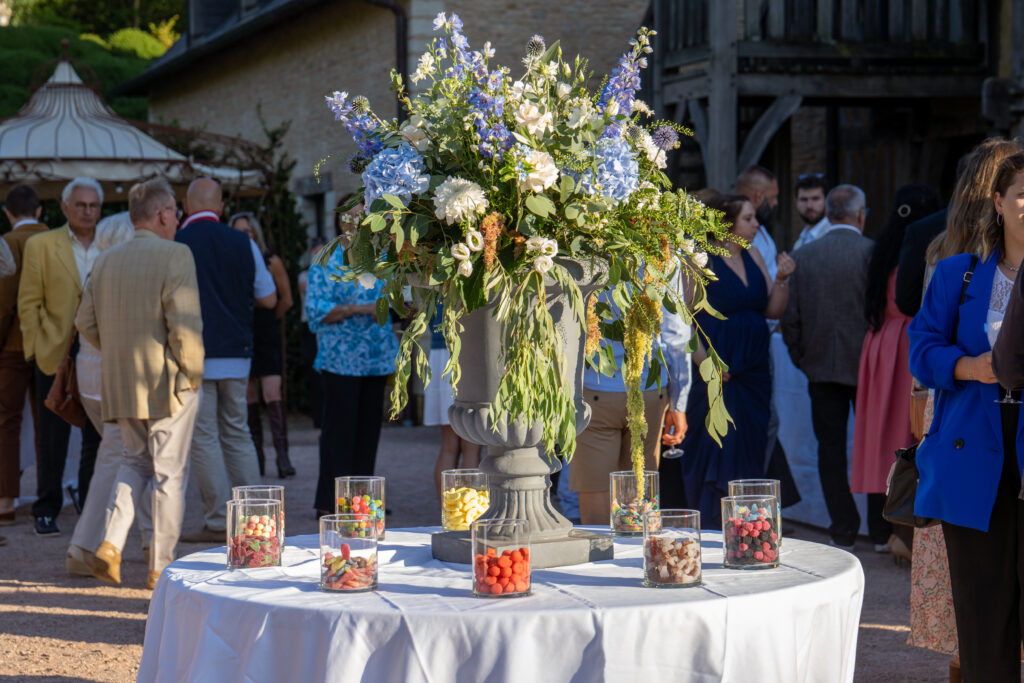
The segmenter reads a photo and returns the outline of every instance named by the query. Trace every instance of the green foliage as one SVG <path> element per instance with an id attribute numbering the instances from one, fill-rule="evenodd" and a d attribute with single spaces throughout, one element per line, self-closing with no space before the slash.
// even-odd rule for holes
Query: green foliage
<path id="1" fill-rule="evenodd" d="M 91 38 L 82 39 L 75 30 L 53 26 L 0 26 L 0 62 L 4 67 L 0 72 L 0 118 L 14 115 L 28 101 L 32 79 L 37 69 L 45 63 L 60 57 L 61 39 L 69 40 L 69 56 L 92 68 L 105 91 L 117 84 L 140 74 L 148 65 L 149 61 L 119 53 L 114 55 Z M 117 114 L 131 118 L 146 119 L 146 98 L 109 97 L 105 100 Z M 43 74 L 42 79 L 48 78 L 49 74 Z"/>
<path id="2" fill-rule="evenodd" d="M 95 43 L 106 50 L 109 50 L 110 48 L 109 44 L 100 36 L 96 34 L 90 33 L 83 33 L 78 37 L 82 40 L 86 40 Z"/>
<path id="3" fill-rule="evenodd" d="M 111 49 L 132 54 L 143 59 L 153 59 L 163 55 L 167 48 L 163 43 L 151 34 L 136 28 L 123 28 L 111 34 L 107 40 Z"/>
<path id="4" fill-rule="evenodd" d="M 101 35 L 108 35 L 124 27 L 143 28 L 152 23 L 158 24 L 176 15 L 180 16 L 185 13 L 186 0 L 146 0 L 142 2 L 135 0 L 91 0 L 87 2 L 76 0 L 8 0 L 12 10 L 12 24 L 20 26 L 29 25 L 54 25 L 70 28 L 77 32 L 86 32 Z"/>
<path id="5" fill-rule="evenodd" d="M 170 47 L 179 39 L 180 35 L 174 28 L 179 18 L 177 14 L 167 19 L 158 23 L 148 23 L 150 33 L 166 48 Z"/>

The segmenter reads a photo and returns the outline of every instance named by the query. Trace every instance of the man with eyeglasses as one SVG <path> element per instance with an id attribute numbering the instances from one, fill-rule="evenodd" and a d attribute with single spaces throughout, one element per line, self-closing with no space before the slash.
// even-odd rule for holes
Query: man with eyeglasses
<path id="1" fill-rule="evenodd" d="M 795 185 L 796 209 L 804 224 L 793 249 L 796 250 L 820 237 L 829 229 L 830 225 L 825 213 L 825 204 L 828 187 L 823 173 L 816 173 L 812 174 L 800 174 Z"/>
<path id="2" fill-rule="evenodd" d="M 35 519 L 35 534 L 42 536 L 59 536 L 56 520 L 63 505 L 62 481 L 71 426 L 43 405 L 74 330 L 74 318 L 85 282 L 99 253 L 94 237 L 103 202 L 103 191 L 98 182 L 91 178 L 79 177 L 68 183 L 62 191 L 61 209 L 68 221 L 64 226 L 34 236 L 25 243 L 17 306 L 25 360 L 35 362 L 35 385 L 40 438 L 37 456 L 37 499 L 31 508 Z M 87 419 L 82 431 L 82 448 L 78 472 L 79 504 L 85 501 L 101 436 Z"/>

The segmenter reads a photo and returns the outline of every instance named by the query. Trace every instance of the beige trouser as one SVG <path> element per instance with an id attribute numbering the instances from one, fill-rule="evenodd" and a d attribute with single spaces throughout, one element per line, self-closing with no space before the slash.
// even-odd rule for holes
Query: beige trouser
<path id="1" fill-rule="evenodd" d="M 94 552 L 104 539 L 107 506 L 110 501 L 119 469 L 123 461 L 123 447 L 120 429 L 116 423 L 102 423 L 100 400 L 82 396 L 82 402 L 89 419 L 102 437 L 96 458 L 95 467 L 84 506 L 74 529 L 71 544 L 89 552 Z M 143 546 L 148 546 L 152 532 L 152 524 L 149 495 L 141 498 L 138 520 Z M 147 483 L 146 492 L 151 489 Z"/>
<path id="2" fill-rule="evenodd" d="M 200 492 L 206 528 L 223 532 L 226 527 L 226 502 L 231 499 L 231 487 L 257 485 L 261 482 L 256 452 L 248 426 L 246 394 L 248 378 L 208 380 L 202 381 L 202 399 L 191 444 L 191 465 L 195 473 Z"/>
<path id="3" fill-rule="evenodd" d="M 184 514 L 184 501 L 188 467 L 188 453 L 196 417 L 201 402 L 198 391 L 191 390 L 178 394 L 184 405 L 173 416 L 154 420 L 118 419 L 125 450 L 124 461 L 118 472 L 111 501 L 107 508 L 105 540 L 122 550 L 135 512 L 147 483 L 152 477 L 152 502 L 153 530 L 150 548 L 150 571 L 161 571 L 174 560 L 175 547 L 178 541 Z"/>

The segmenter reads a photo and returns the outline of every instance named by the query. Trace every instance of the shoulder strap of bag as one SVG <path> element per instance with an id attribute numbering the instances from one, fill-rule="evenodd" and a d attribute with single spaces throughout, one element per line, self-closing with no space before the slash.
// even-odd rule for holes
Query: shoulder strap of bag
<path id="1" fill-rule="evenodd" d="M 959 310 L 966 298 L 966 292 L 979 258 L 977 255 L 972 255 L 970 266 L 963 276 L 961 291 L 955 315 L 954 324 L 953 344 L 957 344 L 958 334 L 958 330 L 960 315 Z"/>

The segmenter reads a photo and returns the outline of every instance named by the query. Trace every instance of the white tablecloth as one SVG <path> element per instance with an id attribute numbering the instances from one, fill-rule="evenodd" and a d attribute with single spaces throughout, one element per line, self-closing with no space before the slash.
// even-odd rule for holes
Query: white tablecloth
<path id="1" fill-rule="evenodd" d="M 860 563 L 853 555 L 823 545 L 784 539 L 781 568 L 746 572 L 723 569 L 720 533 L 703 535 L 704 586 L 684 589 L 652 589 L 641 586 L 641 539 L 615 541 L 615 560 L 533 572 L 532 596 L 506 599 L 472 598 L 469 565 L 447 564 L 431 559 L 429 529 L 390 530 L 380 552 L 379 590 L 360 594 L 321 593 L 316 536 L 289 537 L 282 567 L 226 572 L 223 547 L 180 558 L 164 572 L 151 600 L 139 681 L 354 681 L 379 682 L 520 681 L 713 681 L 810 683 L 852 681 L 864 579 Z"/>

